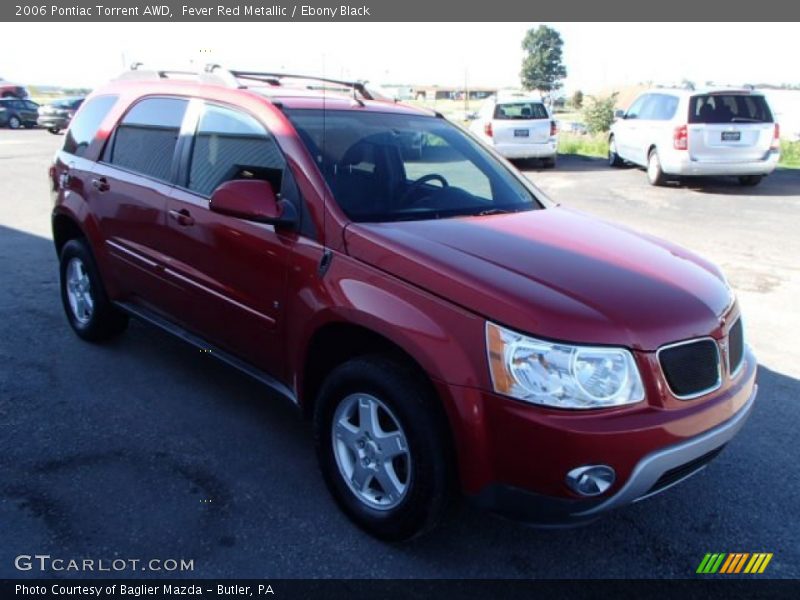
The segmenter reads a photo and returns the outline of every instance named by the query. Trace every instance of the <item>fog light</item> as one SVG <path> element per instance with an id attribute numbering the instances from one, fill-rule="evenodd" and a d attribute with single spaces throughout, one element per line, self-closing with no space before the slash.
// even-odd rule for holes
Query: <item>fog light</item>
<path id="1" fill-rule="evenodd" d="M 610 466 L 604 465 L 589 465 L 576 468 L 567 473 L 566 482 L 570 489 L 583 496 L 594 496 L 602 494 L 614 483 L 615 477 L 615 472 Z"/>

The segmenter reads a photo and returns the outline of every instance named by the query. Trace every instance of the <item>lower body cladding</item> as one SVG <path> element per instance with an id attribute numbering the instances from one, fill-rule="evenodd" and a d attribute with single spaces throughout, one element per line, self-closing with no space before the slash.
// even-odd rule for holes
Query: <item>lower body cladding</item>
<path id="1" fill-rule="evenodd" d="M 551 139 L 544 142 L 512 143 L 498 143 L 494 144 L 495 151 L 505 158 L 513 160 L 517 159 L 552 158 L 556 156 L 557 152 L 557 143 L 555 139 Z"/>
<path id="2" fill-rule="evenodd" d="M 755 358 L 748 350 L 744 366 L 727 388 L 706 398 L 686 401 L 686 407 L 668 408 L 649 406 L 580 412 L 543 409 L 493 394 L 465 388 L 449 389 L 462 419 L 472 419 L 471 427 L 455 435 L 462 487 L 471 501 L 478 506 L 512 519 L 544 527 L 576 525 L 591 521 L 608 511 L 643 499 L 665 490 L 703 469 L 742 428 L 754 405 L 757 390 Z M 585 487 L 597 493 L 590 497 L 581 494 L 569 474 L 582 473 L 593 466 L 600 479 Z M 485 448 L 481 455 L 475 448 Z"/>
<path id="3" fill-rule="evenodd" d="M 698 160 L 684 150 L 680 152 L 669 152 L 659 155 L 663 172 L 670 175 L 683 176 L 733 176 L 768 175 L 774 171 L 779 161 L 779 151 L 769 151 L 762 159 L 742 161 L 708 160 Z"/>

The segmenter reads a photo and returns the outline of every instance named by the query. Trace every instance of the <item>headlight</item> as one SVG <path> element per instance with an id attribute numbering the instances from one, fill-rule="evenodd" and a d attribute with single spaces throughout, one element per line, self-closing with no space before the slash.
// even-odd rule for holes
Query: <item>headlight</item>
<path id="1" fill-rule="evenodd" d="M 644 391 L 640 375 L 631 352 L 624 348 L 575 346 L 535 339 L 487 322 L 486 329 L 488 356 L 494 390 L 499 393 L 535 404 L 560 408 L 585 409 L 609 407 L 635 403 L 644 399 Z"/>

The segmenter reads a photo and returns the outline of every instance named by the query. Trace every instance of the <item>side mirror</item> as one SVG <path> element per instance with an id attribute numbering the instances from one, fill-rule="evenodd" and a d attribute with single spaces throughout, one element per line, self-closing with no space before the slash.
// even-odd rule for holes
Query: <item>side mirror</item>
<path id="1" fill-rule="evenodd" d="M 614 117 L 617 119 L 624 119 L 626 114 L 624 110 L 620 109 L 616 109 L 614 113 Z"/>
<path id="2" fill-rule="evenodd" d="M 296 224 L 297 216 L 293 205 L 278 198 L 269 182 L 261 180 L 249 179 L 227 181 L 215 189 L 210 199 L 210 211 L 252 221 L 271 224 L 291 228 Z"/>

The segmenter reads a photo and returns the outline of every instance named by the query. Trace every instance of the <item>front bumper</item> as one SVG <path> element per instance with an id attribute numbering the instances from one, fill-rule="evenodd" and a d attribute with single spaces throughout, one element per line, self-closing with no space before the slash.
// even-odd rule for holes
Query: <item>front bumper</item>
<path id="1" fill-rule="evenodd" d="M 690 155 L 684 151 L 680 157 L 670 157 L 671 153 L 667 153 L 662 159 L 662 170 L 669 175 L 688 176 L 730 176 L 767 175 L 773 172 L 779 161 L 779 151 L 771 151 L 761 160 L 732 162 L 722 161 L 701 161 L 692 159 Z"/>
<path id="2" fill-rule="evenodd" d="M 554 138 L 544 142 L 515 143 L 511 144 L 495 144 L 494 149 L 503 157 L 509 159 L 550 158 L 555 157 L 557 152 L 557 144 Z"/>
<path id="3" fill-rule="evenodd" d="M 672 487 L 702 470 L 740 430 L 753 410 L 758 386 L 754 386 L 751 394 L 744 406 L 733 416 L 723 423 L 689 440 L 660 449 L 647 455 L 639 461 L 623 486 L 610 496 L 597 498 L 563 498 L 541 495 L 507 485 L 493 484 L 485 488 L 471 499 L 476 505 L 513 519 L 543 526 L 564 526 L 577 525 L 591 521 L 610 510 L 645 499 Z"/>
<path id="4" fill-rule="evenodd" d="M 538 524 L 570 524 L 592 519 L 605 511 L 665 489 L 701 468 L 739 429 L 752 408 L 755 397 L 757 362 L 750 348 L 746 346 L 743 364 L 734 375 L 725 373 L 720 389 L 691 400 L 679 400 L 670 394 L 654 353 L 636 353 L 646 386 L 647 401 L 628 406 L 602 410 L 568 411 L 535 406 L 476 388 L 437 383 L 437 389 L 445 402 L 451 423 L 462 491 L 478 505 L 507 516 Z M 601 495 L 589 498 L 579 495 L 567 485 L 566 476 L 572 469 L 588 465 L 608 465 L 614 469 L 616 478 L 612 486 Z"/>
<path id="5" fill-rule="evenodd" d="M 68 127 L 70 119 L 66 117 L 52 116 L 39 116 L 37 120 L 38 126 L 49 129 L 52 128 L 66 129 Z"/>

